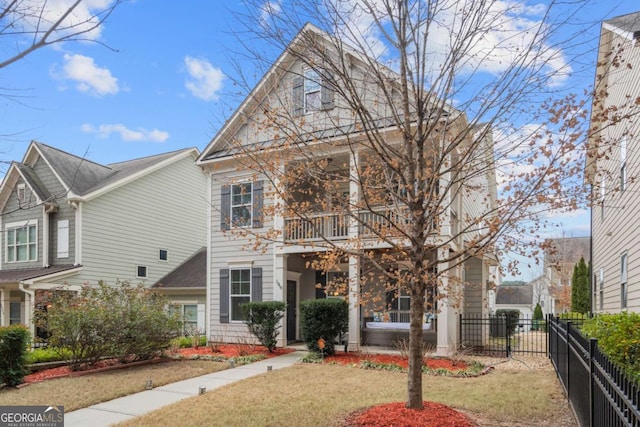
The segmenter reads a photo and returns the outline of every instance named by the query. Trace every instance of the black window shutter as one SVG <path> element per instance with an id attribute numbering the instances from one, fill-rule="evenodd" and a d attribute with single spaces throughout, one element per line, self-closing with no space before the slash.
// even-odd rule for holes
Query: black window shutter
<path id="1" fill-rule="evenodd" d="M 230 296 L 229 269 L 220 269 L 220 288 L 219 292 L 220 296 L 220 323 L 229 323 L 229 302 Z"/>
<path id="2" fill-rule="evenodd" d="M 293 116 L 299 116 L 303 115 L 304 111 L 304 78 L 301 76 L 297 76 L 292 79 L 292 108 L 291 112 Z"/>
<path id="3" fill-rule="evenodd" d="M 230 222 L 231 198 L 231 191 L 229 185 L 223 185 L 221 188 L 221 201 L 220 205 L 221 221 L 221 230 L 229 230 L 231 225 Z"/>
<path id="4" fill-rule="evenodd" d="M 327 71 L 323 72 L 321 90 L 321 110 L 329 110 L 334 108 L 334 99 L 335 93 L 332 86 L 333 78 L 333 74 Z"/>
<path id="5" fill-rule="evenodd" d="M 258 267 L 259 268 L 252 268 L 251 276 L 251 301 L 262 301 L 262 268 Z"/>
<path id="6" fill-rule="evenodd" d="M 253 183 L 253 214 L 252 212 L 253 220 L 253 228 L 263 228 L 263 181 L 257 181 Z"/>
<path id="7" fill-rule="evenodd" d="M 316 299 L 321 299 L 326 298 L 326 294 L 325 290 L 326 286 L 326 275 L 322 272 L 324 271 L 316 270 L 316 284 L 315 293 Z M 319 284 L 322 286 L 318 287 L 318 285 Z"/>

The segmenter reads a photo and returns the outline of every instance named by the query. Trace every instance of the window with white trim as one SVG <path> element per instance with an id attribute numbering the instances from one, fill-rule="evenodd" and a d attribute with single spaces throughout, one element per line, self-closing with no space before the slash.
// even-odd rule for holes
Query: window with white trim
<path id="1" fill-rule="evenodd" d="M 625 136 L 620 142 L 620 192 L 624 192 L 627 186 L 627 137 Z"/>
<path id="2" fill-rule="evenodd" d="M 621 300 L 621 308 L 623 309 L 627 308 L 627 303 L 628 281 L 628 256 L 626 251 L 621 256 L 621 269 L 620 278 Z"/>
<path id="3" fill-rule="evenodd" d="M 252 222 L 253 200 L 253 182 L 247 182 L 245 183 L 233 184 L 231 187 L 231 212 L 232 224 L 237 227 L 246 227 L 251 226 Z"/>
<path id="4" fill-rule="evenodd" d="M 182 321 L 182 335 L 187 336 L 199 331 L 198 330 L 198 304 L 174 304 L 169 305 L 169 313 L 173 315 L 173 314 L 177 313 L 179 317 Z"/>
<path id="5" fill-rule="evenodd" d="M 322 104 L 320 74 L 315 70 L 309 69 L 304 71 L 304 112 L 307 113 L 318 111 L 321 109 Z"/>
<path id="6" fill-rule="evenodd" d="M 159 249 L 158 258 L 161 261 L 168 261 L 168 250 L 164 249 Z"/>
<path id="7" fill-rule="evenodd" d="M 136 272 L 137 278 L 147 278 L 147 268 L 146 266 L 138 265 L 136 268 Z"/>
<path id="8" fill-rule="evenodd" d="M 5 229 L 6 243 L 6 262 L 16 262 L 37 261 L 37 220 L 33 220 L 27 222 L 7 224 Z"/>
<path id="9" fill-rule="evenodd" d="M 10 302 L 9 319 L 9 324 L 11 325 L 20 324 L 22 323 L 21 312 L 21 302 L 12 302 L 14 301 Z"/>
<path id="10" fill-rule="evenodd" d="M 251 301 L 251 268 L 242 268 L 240 269 L 230 269 L 230 321 L 245 321 L 241 306 Z"/>

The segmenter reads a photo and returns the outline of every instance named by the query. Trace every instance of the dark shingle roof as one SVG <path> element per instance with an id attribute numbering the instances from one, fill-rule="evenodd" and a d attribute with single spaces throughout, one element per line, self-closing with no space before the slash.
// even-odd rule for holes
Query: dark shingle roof
<path id="1" fill-rule="evenodd" d="M 624 31 L 634 33 L 640 31 L 640 11 L 620 16 L 604 21 L 607 24 L 611 25 Z"/>
<path id="2" fill-rule="evenodd" d="M 21 163 L 14 162 L 15 166 L 20 172 L 24 179 L 34 192 L 38 198 L 42 201 L 47 201 L 51 199 L 51 195 L 50 193 L 37 175 L 33 170 L 33 169 Z"/>
<path id="3" fill-rule="evenodd" d="M 507 286 L 501 285 L 496 288 L 496 304 L 525 305 L 531 305 L 533 301 L 533 287 L 530 285 L 521 285 Z"/>
<path id="4" fill-rule="evenodd" d="M 77 265 L 68 265 L 59 265 L 48 267 L 25 269 L 1 270 L 0 273 L 0 283 L 13 283 L 45 276 L 81 267 Z"/>
<path id="5" fill-rule="evenodd" d="M 206 277 L 207 251 L 205 246 L 153 285 L 156 288 L 206 288 Z"/>
<path id="6" fill-rule="evenodd" d="M 181 152 L 193 150 L 188 148 L 132 160 L 106 165 L 102 165 L 39 142 L 34 142 L 46 160 L 64 183 L 74 193 L 81 196 L 88 194 L 155 165 Z"/>

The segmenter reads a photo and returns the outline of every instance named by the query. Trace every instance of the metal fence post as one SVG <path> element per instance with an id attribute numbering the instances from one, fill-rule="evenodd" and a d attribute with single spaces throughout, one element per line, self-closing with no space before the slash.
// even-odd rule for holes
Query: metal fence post
<path id="1" fill-rule="evenodd" d="M 506 357 L 510 357 L 511 353 L 511 339 L 510 341 L 511 332 L 510 323 L 511 325 L 510 319 L 510 315 L 506 315 L 504 316 L 505 326 L 505 331 L 506 337 L 505 335 L 506 351 Z"/>
<path id="2" fill-rule="evenodd" d="M 566 383 L 567 395 L 570 396 L 570 373 L 569 352 L 571 351 L 570 346 L 570 329 L 572 325 L 571 319 L 566 322 Z"/>
<path id="3" fill-rule="evenodd" d="M 590 405 L 589 424 L 590 427 L 594 427 L 595 417 L 595 364 L 594 359 L 598 340 L 594 338 L 590 338 L 589 343 L 589 370 L 590 380 L 589 401 Z"/>

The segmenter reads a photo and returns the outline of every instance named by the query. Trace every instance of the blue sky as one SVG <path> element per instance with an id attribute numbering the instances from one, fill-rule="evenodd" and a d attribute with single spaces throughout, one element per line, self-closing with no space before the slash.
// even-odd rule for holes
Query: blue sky
<path id="1" fill-rule="evenodd" d="M 37 140 L 101 163 L 110 163 L 195 146 L 202 150 L 214 135 L 218 127 L 232 112 L 233 102 L 228 95 L 236 91 L 230 78 L 235 72 L 231 59 L 238 56 L 240 47 L 233 32 L 241 27 L 230 9 L 242 10 L 241 1 L 190 0 L 183 2 L 137 0 L 125 2 L 117 8 L 99 34 L 99 43 L 73 42 L 42 49 L 11 65 L 0 70 L 0 94 L 13 96 L 0 96 L 0 160 L 21 160 L 29 141 Z M 592 0 L 580 18 L 593 22 L 640 10 L 637 0 Z M 561 230 L 568 236 L 588 235 L 588 216 L 568 217 Z M 587 39 L 592 45 L 579 69 L 594 69 L 599 26 L 593 26 Z M 567 81 L 578 90 L 593 83 L 593 72 Z M 12 48 L 0 36 L 0 55 Z M 110 0 L 90 0 L 97 5 Z M 274 4 L 286 7 L 281 1 L 271 0 Z M 54 3 L 66 0 L 49 0 Z M 577 24 L 576 31 L 583 29 Z"/>

